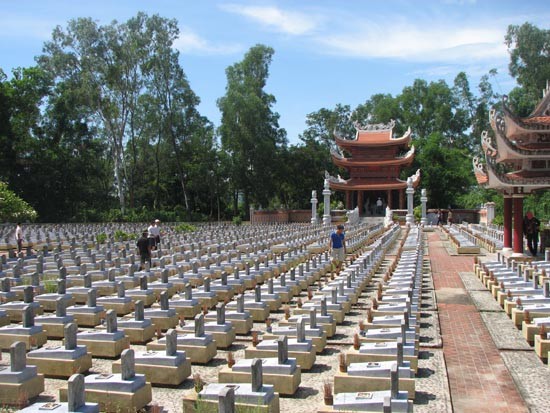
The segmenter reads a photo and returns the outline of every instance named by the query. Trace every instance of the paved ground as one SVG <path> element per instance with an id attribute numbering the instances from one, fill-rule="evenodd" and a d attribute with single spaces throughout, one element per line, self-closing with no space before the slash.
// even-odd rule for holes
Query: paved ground
<path id="1" fill-rule="evenodd" d="M 466 290 L 458 272 L 472 271 L 473 257 L 449 256 L 438 233 L 430 233 L 429 238 L 430 259 L 438 306 L 444 353 L 451 393 L 453 410 L 457 412 L 527 412 L 527 407 L 518 391 L 480 314 Z"/>

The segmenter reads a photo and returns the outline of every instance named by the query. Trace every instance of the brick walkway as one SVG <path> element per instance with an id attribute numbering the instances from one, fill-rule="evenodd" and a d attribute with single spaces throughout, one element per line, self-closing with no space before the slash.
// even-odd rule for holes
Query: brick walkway
<path id="1" fill-rule="evenodd" d="M 429 234 L 429 251 L 434 283 L 438 304 L 438 308 L 443 344 L 443 351 L 447 368 L 453 408 L 454 412 L 527 412 L 527 409 L 486 328 L 480 315 L 471 300 L 459 276 L 459 272 L 472 272 L 473 256 L 450 256 L 440 240 L 438 231 Z"/>

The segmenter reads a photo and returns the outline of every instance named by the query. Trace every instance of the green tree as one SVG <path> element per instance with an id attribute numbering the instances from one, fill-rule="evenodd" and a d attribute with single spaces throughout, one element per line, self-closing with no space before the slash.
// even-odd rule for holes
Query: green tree
<path id="1" fill-rule="evenodd" d="M 16 195 L 14 192 L 10 190 L 5 182 L 0 181 L 0 222 L 34 221 L 36 219 L 37 215 L 36 211 L 25 201 Z"/>
<path id="2" fill-rule="evenodd" d="M 226 69 L 227 83 L 225 95 L 217 101 L 222 117 L 219 132 L 221 138 L 222 150 L 226 151 L 230 158 L 229 175 L 233 201 L 233 214 L 237 215 L 239 194 L 243 196 L 245 213 L 246 215 L 252 202 L 262 206 L 267 206 L 274 192 L 275 182 L 275 172 L 278 167 L 279 150 L 286 145 L 286 132 L 278 126 L 279 115 L 271 109 L 276 101 L 273 95 L 266 93 L 264 89 L 269 75 L 269 67 L 274 52 L 272 48 L 262 45 L 256 45 L 246 53 L 243 60 Z"/>
<path id="3" fill-rule="evenodd" d="M 505 39 L 510 55 L 509 72 L 516 80 L 519 86 L 511 91 L 509 95 L 511 103 L 520 116 L 527 116 L 541 98 L 541 91 L 546 87 L 546 83 L 550 78 L 550 30 L 538 28 L 530 23 L 525 23 L 521 25 L 509 25 Z"/>

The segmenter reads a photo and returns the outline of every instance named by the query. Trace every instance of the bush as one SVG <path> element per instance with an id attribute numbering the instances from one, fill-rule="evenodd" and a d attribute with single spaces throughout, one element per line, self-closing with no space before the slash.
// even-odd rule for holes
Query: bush
<path id="1" fill-rule="evenodd" d="M 242 224 L 243 220 L 241 216 L 239 215 L 232 217 L 232 223 L 237 226 L 240 226 Z"/>
<path id="2" fill-rule="evenodd" d="M 16 195 L 13 191 L 9 190 L 7 184 L 1 181 L 0 182 L 0 222 L 34 221 L 37 217 L 36 211 L 25 201 Z"/>
<path id="3" fill-rule="evenodd" d="M 186 223 L 183 223 L 179 224 L 174 227 L 174 231 L 179 232 L 192 232 L 196 230 L 196 227 L 190 224 Z"/>
<path id="4" fill-rule="evenodd" d="M 98 233 L 96 237 L 96 241 L 100 244 L 106 243 L 105 242 L 107 238 L 107 235 L 104 233 Z"/>
<path id="5" fill-rule="evenodd" d="M 499 225 L 499 226 L 504 224 L 504 220 L 502 215 L 496 215 L 493 220 L 492 223 L 494 225 Z"/>
<path id="6" fill-rule="evenodd" d="M 116 230 L 114 234 L 115 241 L 125 241 L 132 240 L 137 238 L 136 234 L 133 234 L 127 233 L 121 230 Z"/>

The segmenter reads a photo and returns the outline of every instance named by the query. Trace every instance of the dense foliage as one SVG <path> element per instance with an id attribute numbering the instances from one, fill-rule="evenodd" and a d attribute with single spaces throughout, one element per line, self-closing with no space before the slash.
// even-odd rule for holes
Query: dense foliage
<path id="1" fill-rule="evenodd" d="M 192 90 L 173 44 L 179 35 L 177 21 L 141 13 L 125 22 L 101 25 L 89 18 L 70 20 L 65 28 L 57 26 L 34 67 L 16 69 L 8 76 L 0 68 L 0 180 L 37 211 L 40 221 L 148 221 L 155 217 L 165 221 L 224 219 L 245 220 L 250 206 L 257 208 L 309 208 L 311 190 L 322 191 L 324 170 L 347 177 L 331 163 L 330 154 L 334 132 L 351 137 L 355 132 L 353 123 L 384 123 L 396 120 L 395 134 L 403 134 L 410 126 L 417 155 L 413 165 L 402 173 L 404 178 L 420 168 L 422 172 L 422 186 L 428 189 L 430 207 L 475 207 L 488 200 L 500 201 L 497 194 L 477 187 L 472 171 L 471 157 L 480 153 L 480 134 L 488 129 L 488 110 L 501 101 L 490 85 L 494 70 L 483 76 L 476 88 L 471 87 L 466 73 L 458 73 L 452 85 L 442 80 L 429 82 L 419 78 L 396 95 L 375 94 L 353 109 L 344 103 L 309 114 L 298 144 L 288 145 L 286 131 L 279 126 L 279 116 L 273 109 L 277 98 L 265 91 L 274 50 L 264 45 L 253 46 L 241 60 L 228 67 L 226 92 L 217 102 L 223 119 L 217 128 L 198 111 L 199 98 Z M 515 77 L 519 86 L 511 91 L 509 101 L 524 116 L 535 106 L 550 75 L 550 32 L 527 24 L 509 27 L 505 40 L 510 52 L 510 74 Z M 550 200 L 547 192 L 528 198 L 525 205 L 543 217 L 550 218 Z M 15 216 L 3 214 L 0 220 L 13 220 Z M 334 202 L 342 199 L 339 193 Z"/>

